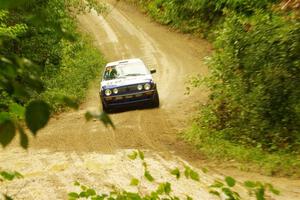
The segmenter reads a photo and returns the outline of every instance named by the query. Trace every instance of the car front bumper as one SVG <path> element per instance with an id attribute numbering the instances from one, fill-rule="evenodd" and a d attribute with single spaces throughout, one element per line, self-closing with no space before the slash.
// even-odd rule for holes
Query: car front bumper
<path id="1" fill-rule="evenodd" d="M 134 93 L 124 94 L 120 95 L 106 96 L 100 93 L 100 95 L 102 102 L 105 106 L 113 107 L 129 105 L 134 104 L 152 102 L 154 99 L 155 95 L 157 95 L 157 91 L 155 88 L 154 90 L 144 91 Z"/>

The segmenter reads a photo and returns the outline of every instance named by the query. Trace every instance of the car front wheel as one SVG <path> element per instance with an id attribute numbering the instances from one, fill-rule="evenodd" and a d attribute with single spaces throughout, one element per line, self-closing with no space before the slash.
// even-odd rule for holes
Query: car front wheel
<path id="1" fill-rule="evenodd" d="M 155 106 L 155 108 L 159 107 L 160 103 L 159 98 L 159 96 L 157 92 L 154 96 L 152 104 L 154 108 Z"/>
<path id="2" fill-rule="evenodd" d="M 108 105 L 104 105 L 106 104 L 102 102 L 102 108 L 104 112 L 109 113 L 111 110 L 109 106 Z"/>

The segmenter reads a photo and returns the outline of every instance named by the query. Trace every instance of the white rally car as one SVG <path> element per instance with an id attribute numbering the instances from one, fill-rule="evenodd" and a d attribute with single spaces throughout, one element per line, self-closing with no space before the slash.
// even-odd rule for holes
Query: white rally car
<path id="1" fill-rule="evenodd" d="M 142 104 L 146 104 L 151 105 L 154 107 L 159 107 L 159 96 L 157 90 L 156 83 L 154 82 L 151 74 L 155 73 L 157 71 L 155 69 L 149 70 L 145 65 L 141 59 L 130 59 L 126 60 L 122 60 L 108 63 L 105 67 L 101 83 L 100 90 L 100 97 L 102 102 L 103 110 L 109 112 L 113 108 L 131 105 Z"/>

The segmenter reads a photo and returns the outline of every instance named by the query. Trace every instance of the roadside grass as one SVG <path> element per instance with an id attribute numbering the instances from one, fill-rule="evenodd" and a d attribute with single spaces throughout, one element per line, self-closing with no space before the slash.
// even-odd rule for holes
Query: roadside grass
<path id="1" fill-rule="evenodd" d="M 67 96 L 73 99 L 79 105 L 84 99 L 86 95 L 89 83 L 97 77 L 101 71 L 105 63 L 105 59 L 98 49 L 94 48 L 91 40 L 88 36 L 81 34 L 75 43 L 67 41 L 63 41 L 63 55 L 59 71 L 50 73 L 55 73 L 49 78 L 44 78 L 45 86 L 48 89 L 43 93 L 41 94 L 41 98 L 50 104 L 54 112 L 59 112 L 64 111 L 66 107 L 62 101 L 58 101 L 57 98 Z"/>
<path id="2" fill-rule="evenodd" d="M 194 122 L 183 134 L 184 139 L 185 139 L 197 147 L 196 148 L 208 158 L 219 163 L 223 163 L 225 162 L 230 163 L 233 159 L 235 164 L 238 163 L 240 170 L 245 171 L 253 171 L 258 172 L 264 175 L 287 176 L 294 178 L 300 178 L 300 156 L 282 152 L 278 152 L 270 153 L 266 152 L 259 148 L 246 147 L 232 143 L 229 141 L 215 137 L 209 136 L 207 136 L 208 132 L 200 127 Z"/>

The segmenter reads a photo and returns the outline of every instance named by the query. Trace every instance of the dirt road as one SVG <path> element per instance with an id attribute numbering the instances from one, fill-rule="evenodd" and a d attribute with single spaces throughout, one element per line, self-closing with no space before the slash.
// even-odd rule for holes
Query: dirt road
<path id="1" fill-rule="evenodd" d="M 157 83 L 162 106 L 158 109 L 140 109 L 112 114 L 111 117 L 117 129 L 106 128 L 98 121 L 85 122 L 84 114 L 87 110 L 94 111 L 101 109 L 98 95 L 99 85 L 98 79 L 92 84 L 86 101 L 81 105 L 80 110 L 64 113 L 52 119 L 46 128 L 42 130 L 36 138 L 31 140 L 30 150 L 26 152 L 16 147 L 12 146 L 0 152 L 0 160 L 2 168 L 16 170 L 24 174 L 26 178 L 14 182 L 0 185 L 0 189 L 14 195 L 15 199 L 67 199 L 67 192 L 76 190 L 71 181 L 79 180 L 87 185 L 106 191 L 114 184 L 123 188 L 135 191 L 132 187 L 128 186 L 131 178 L 139 176 L 140 165 L 127 159 L 127 154 L 133 149 L 140 149 L 145 151 L 154 176 L 159 177 L 157 181 L 170 181 L 177 190 L 178 195 L 183 197 L 188 194 L 196 199 L 215 199 L 207 191 L 207 185 L 220 176 L 214 169 L 207 175 L 200 171 L 203 161 L 195 149 L 178 138 L 178 132 L 184 128 L 187 119 L 200 102 L 206 102 L 207 92 L 200 89 L 193 90 L 191 94 L 185 95 L 185 83 L 189 76 L 198 75 L 203 76 L 208 73 L 203 59 L 211 53 L 211 46 L 208 42 L 177 33 L 155 23 L 131 7 L 123 4 L 119 4 L 106 15 L 97 15 L 96 11 L 78 17 L 80 28 L 94 39 L 94 44 L 101 49 L 108 61 L 130 58 L 141 58 L 149 67 L 157 69 L 157 74 L 153 76 Z M 176 166 L 182 167 L 187 161 L 193 165 L 201 175 L 203 182 L 199 183 L 181 181 L 177 182 L 168 174 L 168 170 Z M 282 199 L 297 200 L 300 195 L 300 181 L 293 180 L 259 177 L 259 179 L 274 183 L 278 188 L 284 191 L 282 195 L 275 199 Z M 144 187 L 145 192 L 152 187 L 145 182 Z M 246 174 L 244 177 L 254 179 Z M 99 68 L 99 77 L 102 72 Z M 289 188 L 284 187 L 288 184 Z"/>

